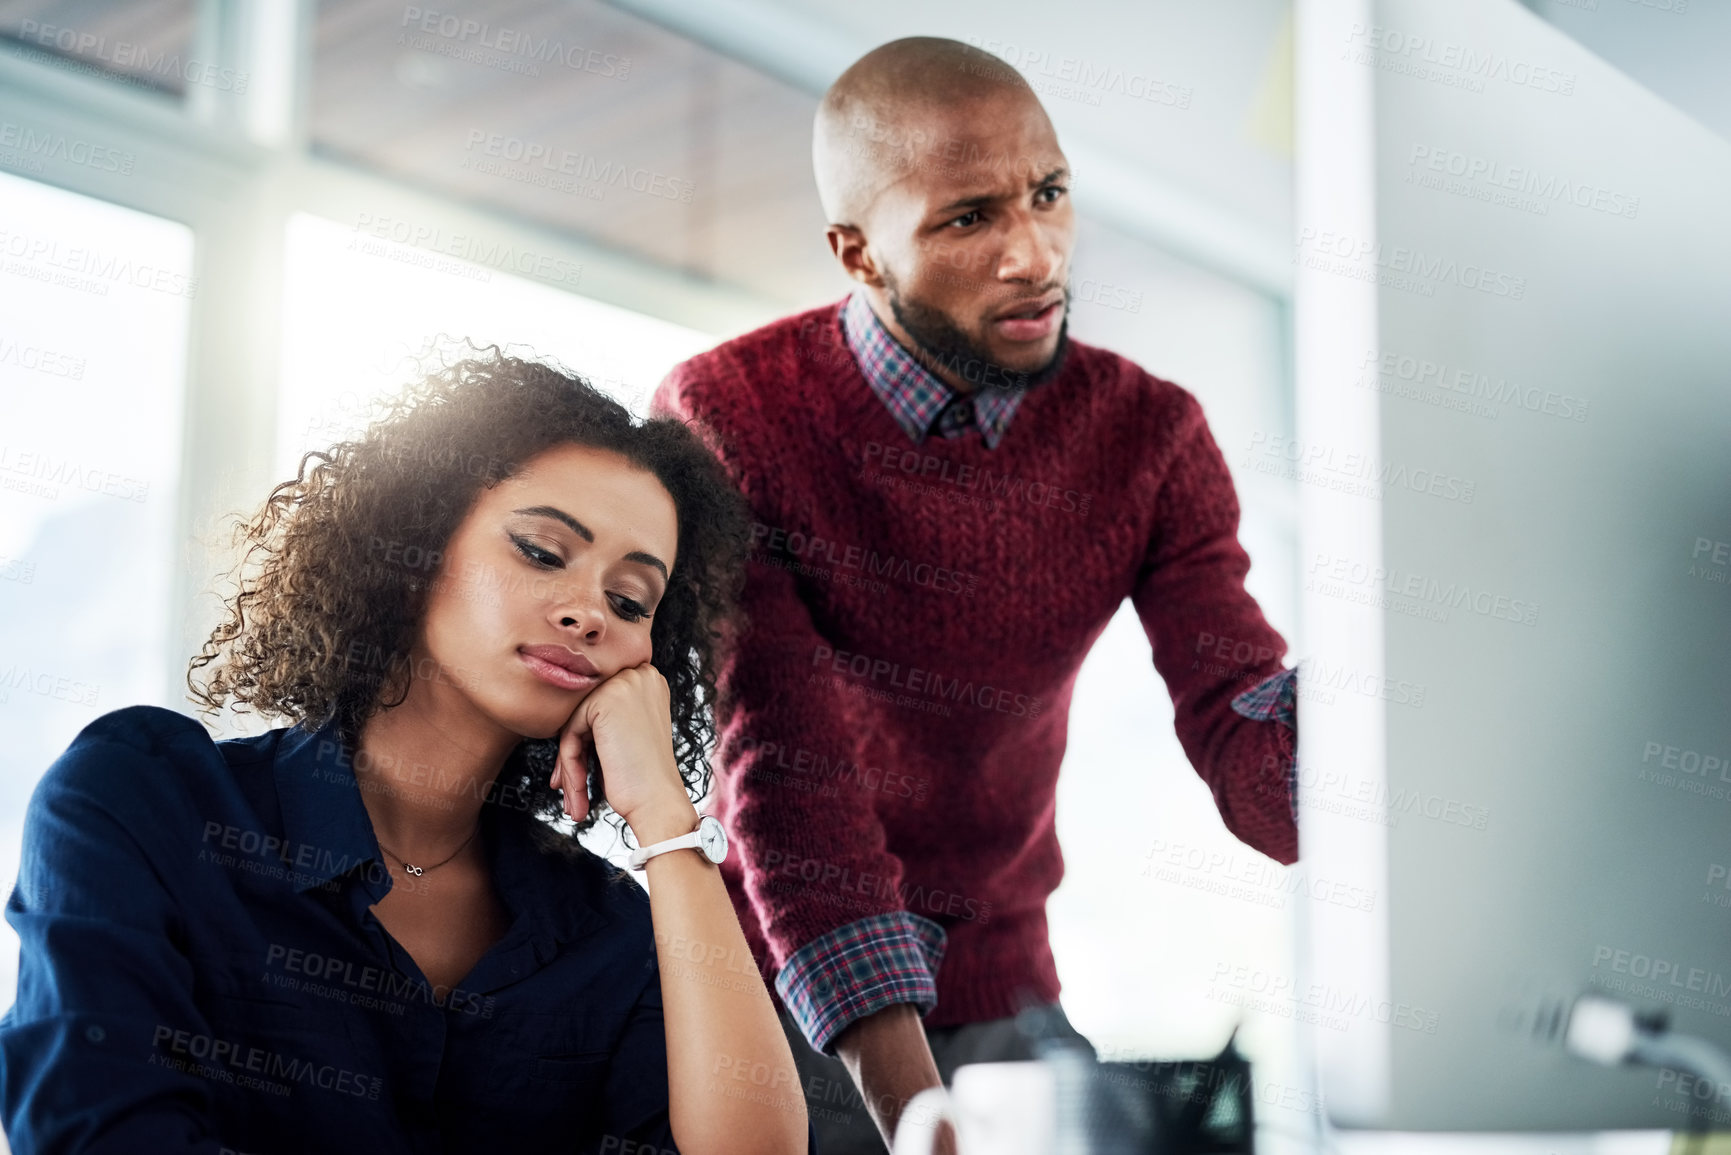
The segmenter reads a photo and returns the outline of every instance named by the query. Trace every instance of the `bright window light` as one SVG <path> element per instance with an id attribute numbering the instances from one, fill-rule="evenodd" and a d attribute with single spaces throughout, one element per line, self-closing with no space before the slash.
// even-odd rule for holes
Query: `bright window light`
<path id="1" fill-rule="evenodd" d="M 25 805 L 40 776 L 86 724 L 112 709 L 143 703 L 183 708 L 183 692 L 169 679 L 170 588 L 176 569 L 175 524 L 191 300 L 195 294 L 193 233 L 181 224 L 13 176 L 0 174 L 0 653 L 0 875 L 9 891 L 17 870 Z M 19 944 L 9 924 L 0 924 L 0 1008 L 12 1004 Z"/>
<path id="2" fill-rule="evenodd" d="M 429 253 L 308 214 L 295 214 L 287 228 L 284 341 L 275 472 L 283 479 L 293 475 L 303 452 L 325 446 L 363 428 L 375 399 L 398 390 L 413 372 L 413 361 L 435 337 L 470 338 L 477 345 L 497 344 L 516 355 L 551 356 L 642 415 L 653 389 L 674 365 L 715 344 L 718 337 L 480 265 L 442 256 L 429 268 Z"/>

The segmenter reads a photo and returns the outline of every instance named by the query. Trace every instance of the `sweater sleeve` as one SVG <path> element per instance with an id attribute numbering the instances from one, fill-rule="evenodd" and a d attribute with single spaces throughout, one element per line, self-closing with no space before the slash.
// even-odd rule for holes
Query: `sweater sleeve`
<path id="1" fill-rule="evenodd" d="M 747 622 L 719 679 L 716 771 L 733 797 L 729 836 L 742 864 L 745 893 L 765 931 L 775 967 L 777 992 L 814 1048 L 830 1054 L 834 1039 L 850 1023 L 895 1003 L 911 1003 L 927 1014 L 936 1004 L 935 976 L 947 938 L 940 924 L 904 909 L 902 894 L 903 863 L 889 848 L 872 790 L 884 777 L 862 771 L 863 720 L 839 679 L 828 675 L 829 657 L 844 647 L 817 625 L 790 570 L 757 559 L 751 563 L 741 603 Z M 779 523 L 764 494 L 766 469 L 741 461 L 736 446 L 710 440 L 752 507 L 755 535 Z M 657 390 L 650 409 L 709 427 L 710 416 L 689 397 L 689 364 L 676 368 Z"/>
<path id="2" fill-rule="evenodd" d="M 1297 861 L 1295 672 L 1281 666 L 1287 646 L 1243 585 L 1250 559 L 1237 540 L 1239 509 L 1228 467 L 1195 400 L 1188 398 L 1178 446 L 1159 490 L 1149 547 L 1131 597 L 1153 649 L 1153 660 L 1175 704 L 1175 730 L 1190 762 L 1209 787 L 1227 828 L 1243 842 L 1284 864 Z"/>

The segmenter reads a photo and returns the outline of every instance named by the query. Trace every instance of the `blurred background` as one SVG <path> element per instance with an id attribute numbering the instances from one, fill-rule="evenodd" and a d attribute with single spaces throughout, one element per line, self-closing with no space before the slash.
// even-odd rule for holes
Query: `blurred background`
<path id="1" fill-rule="evenodd" d="M 1287 0 L 1076 0 L 1070 3 L 783 0 L 447 0 L 436 7 L 372 0 L 0 0 L 0 880 L 15 876 L 23 811 L 37 777 L 87 721 L 139 701 L 186 710 L 184 668 L 212 624 L 228 515 L 253 507 L 300 457 L 359 426 L 373 397 L 402 383 L 413 355 L 439 334 L 554 356 L 639 410 L 669 367 L 716 342 L 848 291 L 826 247 L 810 166 L 810 127 L 818 96 L 846 65 L 877 44 L 910 33 L 956 37 L 1004 57 L 1039 91 L 1074 168 L 1080 237 L 1072 275 L 1072 334 L 1112 349 L 1196 393 L 1236 475 L 1252 591 L 1297 658 L 1308 651 L 1300 620 L 1299 499 L 1291 476 L 1250 467 L 1249 447 L 1294 436 L 1294 8 Z M 1089 659 L 1077 688 L 1057 816 L 1068 872 L 1049 909 L 1067 1013 L 1106 1058 L 1209 1056 L 1232 1034 L 1257 1063 L 1259 1132 L 1265 1150 L 1322 1150 L 1332 1143 L 1309 1059 L 1308 1026 L 1289 1004 L 1254 1006 L 1225 974 L 1298 975 L 1313 879 L 1263 858 L 1229 836 L 1173 736 L 1171 707 L 1138 622 L 1126 606 Z M 1533 0 L 1529 10 L 1720 134 L 1731 132 L 1731 26 L 1700 0 L 1682 17 L 1630 0 Z M 1663 1151 L 1660 1138 L 1604 1135 L 1571 1151 Z M 11 1003 L 18 951 L 9 927 L 0 932 L 0 1007 Z"/>

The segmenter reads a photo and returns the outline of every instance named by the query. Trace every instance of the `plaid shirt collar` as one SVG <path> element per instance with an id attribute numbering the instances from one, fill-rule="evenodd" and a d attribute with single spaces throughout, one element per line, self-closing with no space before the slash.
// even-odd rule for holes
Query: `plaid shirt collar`
<path id="1" fill-rule="evenodd" d="M 970 397 L 954 389 L 915 360 L 878 320 L 862 292 L 852 292 L 841 313 L 846 340 L 864 378 L 898 423 L 916 444 L 922 443 L 950 402 Z M 980 389 L 971 395 L 975 420 L 987 449 L 996 448 L 1027 391 L 1023 390 Z M 940 428 L 944 436 L 957 436 L 966 429 Z"/>

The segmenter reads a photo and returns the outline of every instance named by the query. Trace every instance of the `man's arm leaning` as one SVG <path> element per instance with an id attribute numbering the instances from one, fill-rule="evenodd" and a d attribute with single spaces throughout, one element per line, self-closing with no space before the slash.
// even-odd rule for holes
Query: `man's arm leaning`
<path id="1" fill-rule="evenodd" d="M 1174 700 L 1176 732 L 1191 763 L 1210 788 L 1226 826 L 1243 842 L 1282 863 L 1294 863 L 1298 855 L 1294 799 L 1296 729 L 1291 707 L 1293 676 L 1278 682 L 1287 645 L 1244 586 L 1250 562 L 1237 537 L 1239 509 L 1229 469 L 1195 400 L 1186 397 L 1178 410 L 1178 447 L 1160 490 L 1149 550 L 1131 598 L 1153 648 L 1154 662 Z M 1246 701 L 1272 699 L 1258 715 L 1232 705 L 1234 697 Z M 1273 693 L 1245 695 L 1247 691 L 1264 689 Z"/>

